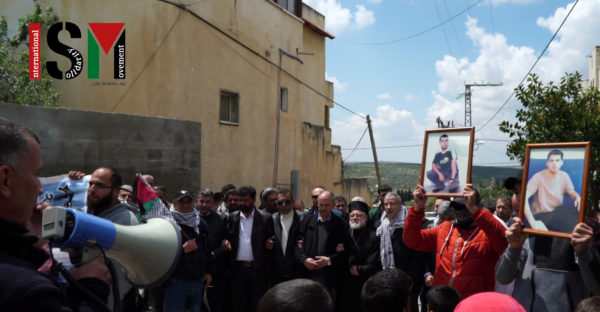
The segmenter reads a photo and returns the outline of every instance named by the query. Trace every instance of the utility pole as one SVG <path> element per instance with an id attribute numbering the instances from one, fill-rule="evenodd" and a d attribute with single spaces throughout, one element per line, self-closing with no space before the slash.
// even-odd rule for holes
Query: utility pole
<path id="1" fill-rule="evenodd" d="M 471 87 L 482 86 L 480 87 L 491 86 L 502 86 L 502 83 L 497 84 L 485 83 L 477 84 L 479 83 L 474 83 L 472 84 L 465 84 L 465 91 L 464 95 L 465 99 L 465 127 L 471 127 L 472 125 L 471 110 Z"/>
<path id="2" fill-rule="evenodd" d="M 278 98 L 276 101 L 277 105 L 276 106 L 277 115 L 276 126 L 276 133 L 274 153 L 274 165 L 272 183 L 272 187 L 277 187 L 278 171 L 279 149 L 280 130 L 281 116 L 281 103 L 282 99 L 281 88 L 282 59 L 284 55 L 297 61 L 303 65 L 303 61 L 298 57 L 288 53 L 281 49 L 279 49 L 279 65 L 277 90 Z"/>
<path id="3" fill-rule="evenodd" d="M 378 161 L 375 144 L 371 124 L 371 120 L 369 114 L 365 117 L 367 118 L 368 128 L 371 144 L 374 160 L 375 167 L 378 187 L 382 186 L 381 185 L 381 179 L 379 170 Z"/>

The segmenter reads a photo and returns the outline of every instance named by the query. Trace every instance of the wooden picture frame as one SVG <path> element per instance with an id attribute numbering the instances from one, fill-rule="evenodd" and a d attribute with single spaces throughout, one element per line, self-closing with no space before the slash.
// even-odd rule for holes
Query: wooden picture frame
<path id="1" fill-rule="evenodd" d="M 426 130 L 425 134 L 419 183 L 426 189 L 426 196 L 457 197 L 462 196 L 463 190 L 465 185 L 471 183 L 472 160 L 474 139 L 474 127 L 468 128 L 447 128 L 430 130 Z M 446 148 L 444 151 L 442 140 L 446 137 Z"/>
<path id="2" fill-rule="evenodd" d="M 555 143 L 527 144 L 522 181 L 522 185 L 518 215 L 524 223 L 523 231 L 528 233 L 563 238 L 570 238 L 575 225 L 584 221 L 588 176 L 588 168 L 590 156 L 590 142 L 569 142 L 567 143 Z"/>

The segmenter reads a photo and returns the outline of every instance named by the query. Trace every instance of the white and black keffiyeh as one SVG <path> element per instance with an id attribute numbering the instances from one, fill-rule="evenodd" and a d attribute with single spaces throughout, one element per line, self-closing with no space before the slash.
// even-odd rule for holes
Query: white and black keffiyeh
<path id="1" fill-rule="evenodd" d="M 165 218 L 173 220 L 173 217 L 171 212 L 163 202 L 159 200 L 152 208 L 151 210 L 146 213 L 142 215 L 141 219 L 142 221 L 146 221 L 151 218 L 158 217 L 165 217 Z"/>
<path id="2" fill-rule="evenodd" d="M 385 211 L 381 217 L 381 225 L 377 228 L 376 233 L 380 240 L 380 250 L 382 269 L 394 269 L 395 265 L 393 249 L 391 238 L 394 231 L 399 228 L 403 228 L 406 220 L 407 212 L 408 211 L 406 207 L 402 205 L 401 209 L 393 220 L 389 220 Z"/>
<path id="3" fill-rule="evenodd" d="M 200 224 L 199 214 L 195 208 L 192 212 L 185 213 L 179 212 L 173 209 L 172 208 L 171 213 L 173 217 L 178 224 L 184 225 L 190 227 L 194 229 L 196 233 L 199 233 L 198 225 Z"/>

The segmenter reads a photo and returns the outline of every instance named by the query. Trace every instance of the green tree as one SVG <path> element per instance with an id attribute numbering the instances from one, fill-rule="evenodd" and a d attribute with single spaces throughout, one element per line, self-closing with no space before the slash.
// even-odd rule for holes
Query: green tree
<path id="1" fill-rule="evenodd" d="M 551 82 L 544 84 L 537 75 L 533 74 L 528 77 L 526 86 L 522 85 L 516 88 L 516 96 L 523 106 L 516 113 L 517 122 L 502 121 L 499 126 L 500 131 L 508 133 L 512 141 L 507 148 L 507 155 L 512 159 L 519 159 L 523 165 L 527 143 L 575 142 L 591 141 L 591 158 L 589 162 L 589 178 L 588 207 L 597 208 L 600 192 L 600 177 L 599 173 L 600 159 L 600 92 L 595 88 L 591 87 L 584 90 L 582 86 L 582 76 L 578 73 L 567 73 L 558 84 Z"/>
<path id="2" fill-rule="evenodd" d="M 52 107 L 58 106 L 59 93 L 52 86 L 51 79 L 47 73 L 45 66 L 42 66 L 42 72 L 41 79 L 33 80 L 29 78 L 29 58 L 27 46 L 28 42 L 28 27 L 29 23 L 39 23 L 43 27 L 47 27 L 55 23 L 58 19 L 51 8 L 42 9 L 38 0 L 34 0 L 34 12 L 24 17 L 19 19 L 19 27 L 17 33 L 11 37 L 8 36 L 8 27 L 5 16 L 0 16 L 0 102 L 24 104 Z"/>

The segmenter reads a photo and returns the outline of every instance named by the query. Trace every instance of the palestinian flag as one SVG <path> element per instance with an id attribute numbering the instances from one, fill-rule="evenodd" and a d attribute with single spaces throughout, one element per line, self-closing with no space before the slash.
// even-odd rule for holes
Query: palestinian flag
<path id="1" fill-rule="evenodd" d="M 133 197 L 138 206 L 140 211 L 137 215 L 138 220 L 144 221 L 150 218 L 159 216 L 172 218 L 170 211 L 164 204 L 149 184 L 142 178 L 141 174 L 137 173 L 135 179 L 133 193 Z"/>

